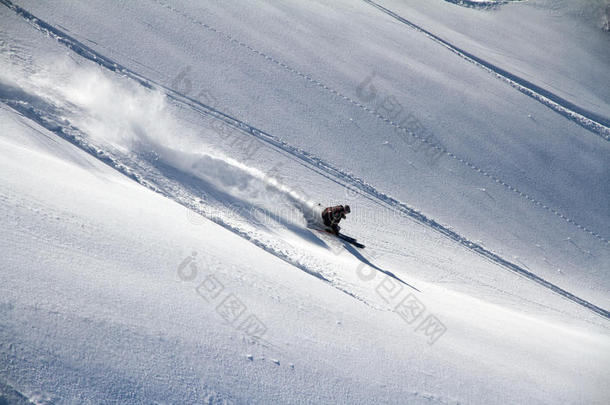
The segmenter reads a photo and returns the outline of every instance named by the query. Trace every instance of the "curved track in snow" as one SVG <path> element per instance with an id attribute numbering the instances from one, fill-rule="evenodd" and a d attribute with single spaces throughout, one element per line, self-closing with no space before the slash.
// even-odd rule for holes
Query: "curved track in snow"
<path id="1" fill-rule="evenodd" d="M 130 78 L 147 88 L 158 88 L 165 92 L 168 98 L 200 113 L 221 120 L 235 129 L 255 137 L 316 172 L 340 185 L 358 190 L 362 195 L 378 204 L 401 213 L 415 221 L 434 230 L 445 237 L 511 271 L 527 278 L 565 298 L 609 320 L 610 312 L 569 292 L 516 264 L 471 241 L 396 199 L 380 191 L 360 178 L 356 177 L 305 151 L 288 144 L 274 136 L 200 102 L 146 78 L 135 72 L 98 53 L 62 31 L 39 19 L 27 11 L 7 0 L 0 0 L 5 5 L 27 20 L 37 29 L 46 33 L 81 56 L 92 61 L 105 68 Z M 68 127 L 68 131 L 61 128 L 54 130 L 79 147 L 142 184 L 192 209 L 194 203 L 184 200 L 183 195 L 174 195 L 171 190 L 161 190 L 139 173 L 106 153 L 84 143 L 78 134 L 78 129 Z M 220 223 L 225 227 L 291 264 L 323 280 L 328 281 L 322 274 L 312 273 L 310 269 L 291 259 L 279 250 L 275 250 L 239 229 Z M 347 290 L 339 287 L 343 291 L 352 296 L 359 298 Z M 44 124 L 45 117 L 40 117 L 39 121 Z M 129 162 L 137 165 L 138 162 Z"/>

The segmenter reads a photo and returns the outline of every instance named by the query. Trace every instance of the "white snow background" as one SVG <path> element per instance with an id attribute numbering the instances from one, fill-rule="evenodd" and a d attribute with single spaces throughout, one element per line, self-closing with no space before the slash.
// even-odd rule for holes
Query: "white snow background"
<path id="1" fill-rule="evenodd" d="M 184 0 L 140 0 L 128 2 L 0 0 L 0 404 L 129 403 L 481 403 L 608 403 L 610 368 L 610 203 L 610 41 L 607 1 L 454 2 L 441 0 L 192 2 Z M 315 205 L 351 204 L 352 212 L 341 224 L 343 232 L 367 245 L 363 250 L 307 226 Z"/>

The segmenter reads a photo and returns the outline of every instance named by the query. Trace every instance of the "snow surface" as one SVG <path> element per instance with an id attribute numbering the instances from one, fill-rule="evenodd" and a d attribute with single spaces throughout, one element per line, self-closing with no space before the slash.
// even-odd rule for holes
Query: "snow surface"
<path id="1" fill-rule="evenodd" d="M 0 202 L 1 206 L 0 397 L 10 403 L 488 403 L 607 403 L 610 363 L 609 312 L 610 147 L 607 140 L 610 105 L 608 35 L 567 2 L 557 12 L 545 1 L 515 2 L 492 8 L 467 8 L 443 1 L 227 2 L 209 3 L 158 0 L 123 2 L 20 1 L 15 4 L 4 0 L 0 12 Z M 353 212 L 341 227 L 368 246 L 362 251 L 306 226 L 316 204 L 350 203 Z M 233 319 L 223 304 L 236 303 Z M 420 312 L 405 311 L 408 304 L 419 305 Z"/>

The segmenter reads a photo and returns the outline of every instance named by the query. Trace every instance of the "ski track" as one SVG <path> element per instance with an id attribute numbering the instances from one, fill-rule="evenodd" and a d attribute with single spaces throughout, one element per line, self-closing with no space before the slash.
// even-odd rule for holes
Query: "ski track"
<path id="1" fill-rule="evenodd" d="M 428 227 L 498 265 L 527 278 L 563 297 L 609 320 L 610 312 L 587 301 L 557 286 L 537 275 L 471 241 L 407 205 L 376 189 L 364 181 L 331 165 L 305 151 L 290 145 L 278 138 L 169 88 L 147 79 L 95 51 L 62 31 L 36 17 L 22 8 L 13 4 L 10 0 L 0 0 L 0 2 L 28 21 L 37 29 L 53 37 L 59 42 L 81 56 L 105 68 L 130 78 L 149 89 L 158 88 L 164 90 L 168 98 L 185 105 L 201 113 L 223 121 L 241 132 L 252 135 L 281 151 L 301 161 L 304 165 L 328 178 L 334 177 L 334 181 L 344 187 L 352 186 L 379 204 L 402 213 L 418 223 Z M 87 144 L 76 128 L 69 128 L 73 131 L 64 131 L 51 123 L 52 131 L 138 182 L 167 197 L 171 198 L 190 209 L 197 209 L 192 201 L 186 201 L 157 187 L 129 168 L 106 153 Z M 219 224 L 241 236 L 270 253 L 304 271 L 332 284 L 338 289 L 370 306 L 368 302 L 348 291 L 337 286 L 320 274 L 309 269 L 285 254 L 255 239 L 251 235 L 236 227 L 222 221 Z M 29 117 L 36 112 L 18 103 L 20 107 L 18 111 Z M 36 121 L 46 127 L 50 127 L 44 116 Z M 598 236 L 604 242 L 609 242 Z M 333 90 L 334 94 L 341 95 Z"/>
<path id="2" fill-rule="evenodd" d="M 521 92 L 588 130 L 598 135 L 607 141 L 610 141 L 610 119 L 589 111 L 533 83 L 495 65 L 469 52 L 454 45 L 450 42 L 413 23 L 396 13 L 371 0 L 361 0 L 400 22 L 424 34 L 429 38 L 464 59 L 483 69 L 509 84 Z"/>
<path id="3" fill-rule="evenodd" d="M 537 206 L 547 211 L 605 243 L 610 243 L 608 239 L 584 226 L 557 210 L 545 204 L 528 194 L 523 192 L 483 169 L 463 158 L 456 155 L 440 145 L 434 144 L 427 139 L 415 133 L 395 122 L 385 117 L 378 112 L 330 87 L 325 84 L 269 55 L 256 49 L 245 43 L 203 22 L 199 21 L 167 4 L 159 0 L 152 0 L 190 21 L 194 24 L 199 25 L 256 54 L 292 73 L 308 81 L 329 92 L 334 96 L 344 100 L 372 115 L 389 125 L 400 130 L 437 150 L 489 179 Z M 460 55 L 512 84 L 526 94 L 541 102 L 546 98 L 500 74 L 471 59 L 461 51 L 453 50 Z M 610 129 L 602 126 L 606 132 L 606 136 L 600 135 L 604 138 L 610 139 Z M 414 28 L 432 36 L 415 25 Z M 447 42 L 446 47 L 453 49 Z M 585 121 L 590 119 L 581 116 Z M 550 99 L 548 102 L 556 106 Z M 443 41 L 439 37 L 437 41 Z M 571 116 L 566 116 L 569 120 Z M 579 115 L 572 111 L 571 113 Z"/>

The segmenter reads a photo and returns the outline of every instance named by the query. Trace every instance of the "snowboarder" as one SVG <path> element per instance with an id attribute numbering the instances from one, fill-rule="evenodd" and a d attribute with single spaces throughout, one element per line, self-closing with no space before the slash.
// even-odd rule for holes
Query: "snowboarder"
<path id="1" fill-rule="evenodd" d="M 341 220 L 346 218 L 346 214 L 350 214 L 351 210 L 349 205 L 336 205 L 338 206 L 328 207 L 324 209 L 321 215 L 325 226 L 331 228 L 332 232 L 336 235 L 338 235 L 340 230 L 339 223 Z"/>

